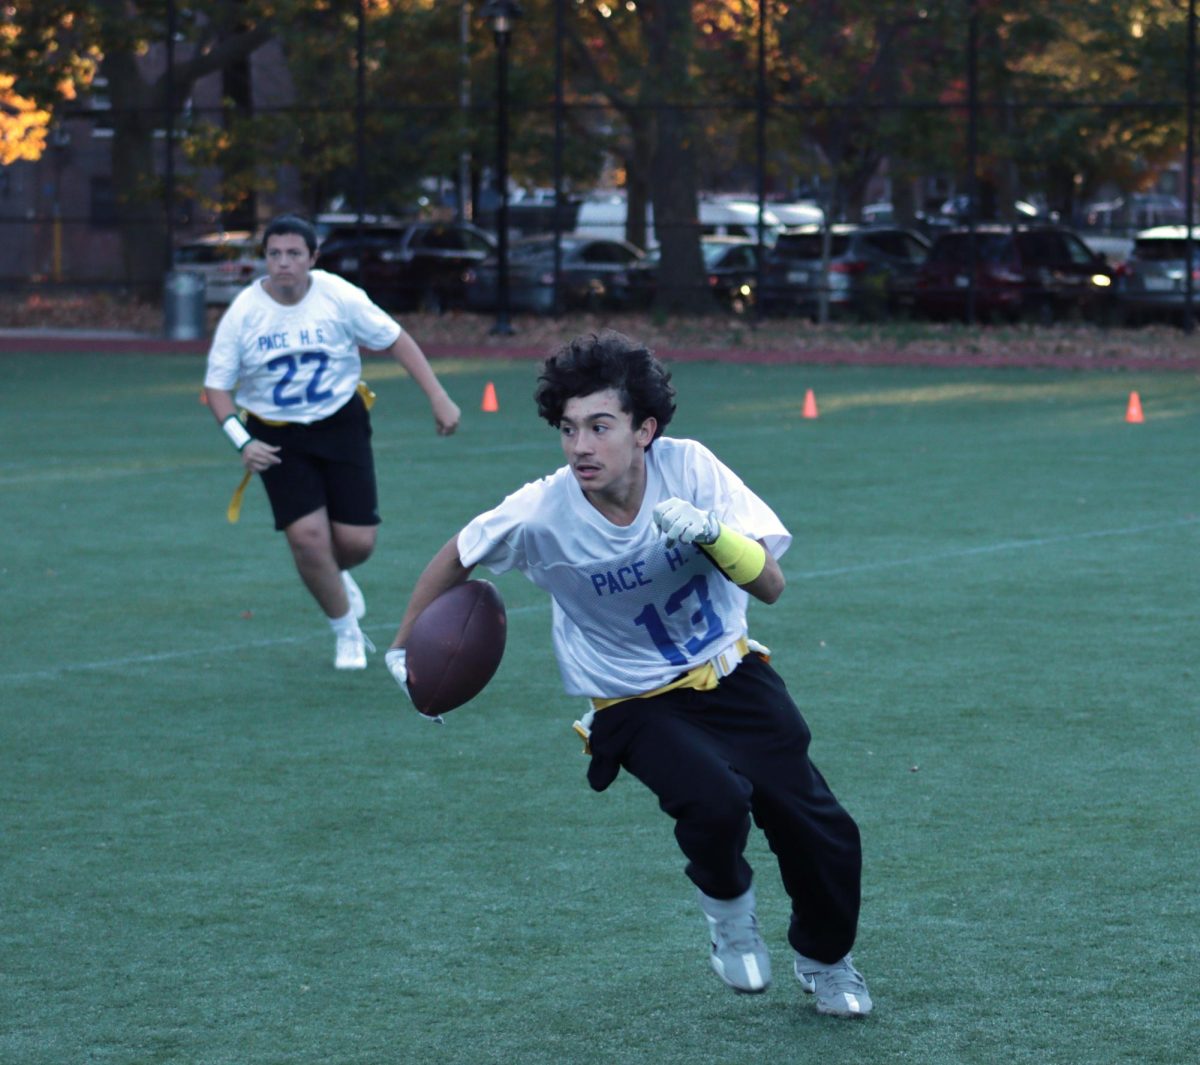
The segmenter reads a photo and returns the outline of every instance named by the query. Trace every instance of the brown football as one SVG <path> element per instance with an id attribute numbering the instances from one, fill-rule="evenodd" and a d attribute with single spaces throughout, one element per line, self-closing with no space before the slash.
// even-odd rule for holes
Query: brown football
<path id="1" fill-rule="evenodd" d="M 484 580 L 469 580 L 445 592 L 425 608 L 417 618 L 405 644 L 408 688 L 417 711 L 429 716 L 437 716 L 459 707 L 479 694 L 496 672 L 505 649 L 507 620 L 504 604 L 495 586 Z"/>

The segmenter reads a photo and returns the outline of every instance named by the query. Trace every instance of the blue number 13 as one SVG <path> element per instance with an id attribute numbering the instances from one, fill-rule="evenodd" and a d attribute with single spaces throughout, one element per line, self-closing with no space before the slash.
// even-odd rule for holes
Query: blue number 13
<path id="1" fill-rule="evenodd" d="M 702 648 L 721 636 L 725 631 L 721 618 L 716 612 L 708 594 L 707 577 L 698 573 L 674 592 L 664 604 L 664 611 L 668 616 L 682 609 L 685 600 L 694 595 L 699 605 L 689 620 L 694 624 L 705 622 L 708 629 L 700 636 L 695 636 L 686 641 L 683 646 L 689 654 L 694 655 Z M 635 624 L 644 627 L 658 650 L 668 662 L 682 667 L 688 665 L 688 660 L 677 645 L 671 640 L 662 618 L 653 605 L 648 604 L 633 620 Z"/>

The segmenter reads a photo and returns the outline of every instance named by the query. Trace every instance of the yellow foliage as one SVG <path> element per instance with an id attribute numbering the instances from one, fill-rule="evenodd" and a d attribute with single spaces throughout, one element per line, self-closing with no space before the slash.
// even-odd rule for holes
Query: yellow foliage
<path id="1" fill-rule="evenodd" d="M 7 165 L 20 160 L 37 161 L 45 151 L 47 132 L 51 117 L 50 112 L 42 109 L 33 101 L 13 92 L 14 77 L 0 73 L 0 165 Z"/>

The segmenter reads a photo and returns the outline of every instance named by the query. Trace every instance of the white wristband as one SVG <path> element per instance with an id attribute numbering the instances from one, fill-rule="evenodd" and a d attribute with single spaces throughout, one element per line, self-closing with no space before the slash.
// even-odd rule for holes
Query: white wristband
<path id="1" fill-rule="evenodd" d="M 239 419 L 236 414 L 231 414 L 222 423 L 222 429 L 238 451 L 240 452 L 253 438 Z"/>

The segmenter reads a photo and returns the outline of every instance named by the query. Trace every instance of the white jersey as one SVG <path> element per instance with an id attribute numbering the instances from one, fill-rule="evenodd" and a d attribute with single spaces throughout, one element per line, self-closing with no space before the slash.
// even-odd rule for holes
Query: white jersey
<path id="1" fill-rule="evenodd" d="M 676 496 L 716 515 L 732 529 L 764 542 L 775 558 L 784 554 L 792 537 L 771 509 L 705 447 L 691 440 L 661 437 L 646 454 L 647 485 L 640 511 L 631 526 L 617 526 L 604 517 L 587 499 L 568 466 L 527 485 L 469 523 L 457 537 L 459 556 L 465 566 L 481 564 L 496 574 L 515 568 L 553 597 L 553 643 L 567 694 L 606 699 L 643 694 L 710 659 L 746 633 L 748 593 L 727 579 L 698 547 L 677 543 L 670 549 L 651 518 L 656 504 Z"/>
<path id="2" fill-rule="evenodd" d="M 235 392 L 235 400 L 241 407 L 268 420 L 308 424 L 331 416 L 352 398 L 361 374 L 360 345 L 372 351 L 389 348 L 401 333 L 400 324 L 373 303 L 362 289 L 335 275 L 316 268 L 309 273 L 311 283 L 305 296 L 297 305 L 283 305 L 263 291 L 261 278 L 239 293 L 220 320 L 209 352 L 205 386 Z"/>

